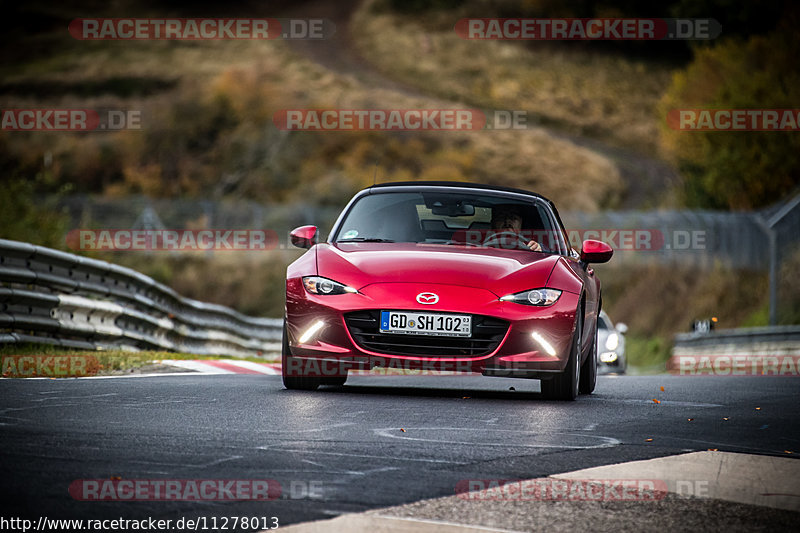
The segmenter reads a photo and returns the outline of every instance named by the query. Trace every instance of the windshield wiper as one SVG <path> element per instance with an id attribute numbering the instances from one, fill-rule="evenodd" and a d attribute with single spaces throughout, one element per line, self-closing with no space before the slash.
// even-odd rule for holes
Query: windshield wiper
<path id="1" fill-rule="evenodd" d="M 390 243 L 395 242 L 394 240 L 379 238 L 356 237 L 354 238 L 343 239 L 335 241 L 338 243 L 357 242 L 367 242 L 371 243 L 373 242 L 386 243 Z"/>

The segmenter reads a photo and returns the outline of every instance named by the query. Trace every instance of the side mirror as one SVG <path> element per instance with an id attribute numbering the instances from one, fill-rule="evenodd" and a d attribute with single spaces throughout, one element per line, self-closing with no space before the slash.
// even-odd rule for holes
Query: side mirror
<path id="1" fill-rule="evenodd" d="M 309 225 L 296 228 L 290 232 L 290 239 L 292 244 L 297 247 L 307 249 L 317 244 L 318 230 L 316 226 L 310 225 Z"/>
<path id="2" fill-rule="evenodd" d="M 617 323 L 615 326 L 616 331 L 621 334 L 625 334 L 628 330 L 628 326 L 624 323 Z"/>
<path id="3" fill-rule="evenodd" d="M 613 254 L 613 249 L 607 244 L 601 241 L 593 240 L 584 240 L 582 246 L 582 250 L 580 254 L 580 260 L 585 263 L 604 263 L 609 261 Z"/>

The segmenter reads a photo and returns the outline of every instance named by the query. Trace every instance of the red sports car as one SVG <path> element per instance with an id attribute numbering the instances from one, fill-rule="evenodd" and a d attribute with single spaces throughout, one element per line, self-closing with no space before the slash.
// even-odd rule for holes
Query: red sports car
<path id="1" fill-rule="evenodd" d="M 326 242 L 318 242 L 318 228 L 308 225 L 291 231 L 292 244 L 310 250 L 288 267 L 282 362 L 283 381 L 286 388 L 312 390 L 321 385 L 343 385 L 349 370 L 385 367 L 405 370 L 475 372 L 485 375 L 540 379 L 544 397 L 569 401 L 594 390 L 597 370 L 597 319 L 601 304 L 600 282 L 589 264 L 609 261 L 614 251 L 603 242 L 586 240 L 580 253 L 572 249 L 554 203 L 539 195 L 519 189 L 452 182 L 402 182 L 376 185 L 357 193 L 340 215 Z"/>

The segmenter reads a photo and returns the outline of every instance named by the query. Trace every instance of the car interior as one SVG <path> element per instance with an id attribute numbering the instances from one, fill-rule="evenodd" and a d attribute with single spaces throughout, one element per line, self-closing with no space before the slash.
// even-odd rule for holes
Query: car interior
<path id="1" fill-rule="evenodd" d="M 524 235 L 530 236 L 554 231 L 548 220 L 543 219 L 540 210 L 528 204 L 518 203 L 494 203 L 478 197 L 471 201 L 449 195 L 398 195 L 393 199 L 387 195 L 379 200 L 374 197 L 368 202 L 363 202 L 355 212 L 351 213 L 337 240 L 357 239 L 361 237 L 378 238 L 396 242 L 449 243 L 482 245 L 491 230 L 492 213 L 498 209 L 512 209 L 521 215 Z M 540 242 L 546 252 L 550 248 L 547 242 Z"/>

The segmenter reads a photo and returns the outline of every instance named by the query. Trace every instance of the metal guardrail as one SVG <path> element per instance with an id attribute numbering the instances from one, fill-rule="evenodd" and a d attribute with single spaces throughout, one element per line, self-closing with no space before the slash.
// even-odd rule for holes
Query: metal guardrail
<path id="1" fill-rule="evenodd" d="M 183 297 L 168 287 L 136 271 L 109 263 L 22 242 L 0 239 L 0 343 L 36 342 L 86 349 L 111 348 L 134 349 L 161 349 L 207 355 L 253 356 L 280 350 L 282 319 L 248 317 L 224 306 L 202 302 Z"/>
<path id="2" fill-rule="evenodd" d="M 800 326 L 781 326 L 719 330 L 708 333 L 686 333 L 675 335 L 672 356 L 695 355 L 793 355 L 800 354 Z"/>

